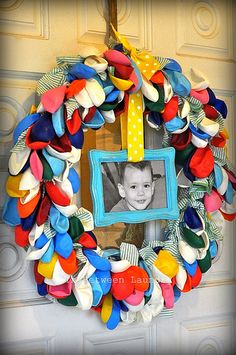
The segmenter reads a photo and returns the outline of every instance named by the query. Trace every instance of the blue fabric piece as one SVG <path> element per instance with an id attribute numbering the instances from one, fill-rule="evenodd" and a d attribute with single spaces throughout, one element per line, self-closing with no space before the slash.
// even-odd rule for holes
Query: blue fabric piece
<path id="1" fill-rule="evenodd" d="M 125 312 L 128 312 L 129 310 L 127 306 L 121 301 L 119 302 L 120 306 L 120 309 Z"/>
<path id="2" fill-rule="evenodd" d="M 72 166 L 69 170 L 68 180 L 70 181 L 72 186 L 73 192 L 75 194 L 77 193 L 80 187 L 80 178 L 77 172 L 76 171 Z"/>
<path id="3" fill-rule="evenodd" d="M 131 64 L 134 69 L 134 71 L 138 79 L 138 84 L 135 90 L 133 91 L 132 92 L 132 93 L 136 93 L 137 91 L 141 89 L 142 83 L 143 83 L 142 76 L 138 67 L 136 63 L 129 57 L 129 58 L 131 62 Z"/>
<path id="4" fill-rule="evenodd" d="M 47 250 L 41 258 L 41 261 L 45 263 L 49 263 L 51 260 L 54 253 L 54 242 L 52 238 L 49 245 L 49 246 Z"/>
<path id="5" fill-rule="evenodd" d="M 39 205 L 38 206 L 32 213 L 32 214 L 25 218 L 21 218 L 21 224 L 22 228 L 24 231 L 31 230 L 33 227 L 36 221 L 37 213 L 38 213 Z"/>
<path id="6" fill-rule="evenodd" d="M 111 257 L 112 259 L 115 258 L 120 260 L 120 250 L 115 248 L 108 248 L 110 249 L 105 249 L 103 253 L 102 257 L 105 258 Z"/>
<path id="7" fill-rule="evenodd" d="M 196 211 L 193 207 L 188 206 L 185 211 L 184 214 L 184 220 L 186 224 L 187 224 L 190 229 L 195 229 L 200 228 L 202 227 L 202 223 Z"/>
<path id="8" fill-rule="evenodd" d="M 48 117 L 42 116 L 32 127 L 30 135 L 31 140 L 34 142 L 40 141 L 41 142 L 47 142 L 53 140 L 53 139 L 55 136 L 55 130 L 54 130 L 52 122 L 51 117 Z"/>
<path id="9" fill-rule="evenodd" d="M 178 300 L 181 296 L 181 292 L 176 285 L 173 287 L 174 295 L 174 303 L 178 301 Z"/>
<path id="10" fill-rule="evenodd" d="M 14 144 L 16 144 L 18 139 L 22 132 L 28 128 L 30 126 L 39 120 L 41 116 L 39 113 L 35 113 L 27 116 L 20 121 L 15 128 L 13 134 L 13 140 Z"/>
<path id="11" fill-rule="evenodd" d="M 211 136 L 208 134 L 204 132 L 197 128 L 190 122 L 189 127 L 189 128 L 194 135 L 201 139 L 209 139 Z"/>
<path id="12" fill-rule="evenodd" d="M 96 129 L 100 128 L 105 122 L 105 120 L 104 118 L 98 109 L 95 112 L 95 113 L 93 117 L 89 122 L 85 123 L 83 121 L 82 125 L 87 128 L 91 128 Z"/>
<path id="13" fill-rule="evenodd" d="M 214 187 L 218 188 L 221 184 L 223 180 L 223 174 L 221 169 L 219 165 L 215 163 L 214 166 Z"/>
<path id="14" fill-rule="evenodd" d="M 177 71 L 167 70 L 169 69 L 164 69 L 164 71 L 168 77 L 170 83 L 174 92 L 175 93 L 181 96 L 187 96 L 190 94 L 191 88 L 191 84 L 187 78 L 181 73 Z"/>
<path id="15" fill-rule="evenodd" d="M 158 126 L 161 126 L 163 122 L 163 120 L 161 114 L 159 112 L 151 111 L 149 114 L 148 119 L 150 122 Z"/>
<path id="16" fill-rule="evenodd" d="M 185 162 L 183 167 L 183 171 L 185 175 L 190 181 L 194 181 L 195 179 L 195 177 L 191 172 L 189 168 L 189 164 L 191 159 L 192 159 L 192 157 L 195 152 L 195 149 L 190 155 L 186 161 Z"/>
<path id="17" fill-rule="evenodd" d="M 37 284 L 37 290 L 39 295 L 42 296 L 46 296 L 48 294 L 47 289 L 47 285 L 44 283 L 40 284 Z"/>
<path id="18" fill-rule="evenodd" d="M 69 234 L 67 233 L 57 233 L 54 238 L 54 240 L 55 250 L 58 254 L 66 259 L 69 257 L 72 252 L 73 248 L 73 243 L 71 238 Z"/>
<path id="19" fill-rule="evenodd" d="M 174 118 L 167 122 L 165 122 L 165 126 L 166 128 L 169 132 L 173 132 L 179 129 L 181 129 L 185 126 L 187 122 L 186 123 L 186 119 L 182 119 L 177 116 L 175 117 Z"/>
<path id="20" fill-rule="evenodd" d="M 120 92 L 120 90 L 119 90 L 115 88 L 115 89 L 110 92 L 106 97 L 105 102 L 112 102 L 116 100 Z"/>
<path id="21" fill-rule="evenodd" d="M 64 233 L 68 231 L 69 227 L 69 220 L 67 217 L 60 213 L 60 211 L 53 205 L 52 204 L 49 213 L 50 218 L 50 222 L 53 228 L 59 233 Z"/>
<path id="22" fill-rule="evenodd" d="M 111 281 L 111 276 L 110 271 L 108 271 L 96 270 L 94 274 L 95 274 L 102 290 L 104 296 L 105 295 L 106 295 L 110 290 L 112 282 Z"/>
<path id="23" fill-rule="evenodd" d="M 59 137 L 63 136 L 65 132 L 65 128 L 64 113 L 64 104 L 62 104 L 58 110 L 52 114 L 52 122 L 56 135 Z"/>
<path id="24" fill-rule="evenodd" d="M 216 102 L 216 97 L 213 91 L 208 87 L 207 89 L 209 96 L 208 106 L 209 105 L 214 106 Z"/>
<path id="25" fill-rule="evenodd" d="M 105 271 L 111 270 L 111 266 L 110 262 L 106 259 L 99 256 L 95 251 L 88 249 L 84 249 L 83 252 L 84 254 L 92 265 L 97 269 Z"/>
<path id="26" fill-rule="evenodd" d="M 42 152 L 43 155 L 47 161 L 51 168 L 54 176 L 59 176 L 65 169 L 65 161 L 58 158 L 52 156 L 48 153 L 46 149 L 43 149 Z"/>
<path id="27" fill-rule="evenodd" d="M 164 68 L 164 69 L 180 72 L 181 74 L 182 70 L 182 69 L 179 63 L 175 60 L 171 58 L 165 58 L 171 62 L 169 63 L 167 63 Z"/>
<path id="28" fill-rule="evenodd" d="M 49 240 L 45 234 L 43 232 L 40 237 L 37 239 L 35 243 L 35 247 L 39 249 L 43 248 L 45 245 Z"/>
<path id="29" fill-rule="evenodd" d="M 224 197 L 225 201 L 229 204 L 232 204 L 233 202 L 233 196 L 234 192 L 232 184 L 229 180 L 228 183 L 228 184 L 226 192 L 224 195 Z"/>
<path id="30" fill-rule="evenodd" d="M 107 328 L 111 330 L 116 328 L 120 321 L 120 305 L 118 301 L 116 299 L 112 298 L 113 300 L 112 312 L 110 317 L 106 325 L 107 327 Z"/>
<path id="31" fill-rule="evenodd" d="M 15 198 L 7 196 L 4 204 L 3 211 L 3 218 L 2 216 L 4 223 L 5 223 L 13 227 L 20 224 L 21 222 L 21 220 L 18 213 L 17 202 L 18 202 L 18 198 Z"/>
<path id="32" fill-rule="evenodd" d="M 78 149 L 82 149 L 82 148 L 84 141 L 84 133 L 82 127 L 82 125 L 79 130 L 74 134 L 73 135 L 68 132 L 67 133 L 68 138 L 73 146 L 77 148 Z"/>
<path id="33" fill-rule="evenodd" d="M 225 118 L 227 117 L 227 111 L 228 113 L 227 107 L 224 101 L 219 99 L 216 99 L 216 101 L 214 105 L 215 109 L 219 112 L 220 112 L 224 119 Z"/>
<path id="34" fill-rule="evenodd" d="M 78 78 L 81 79 L 89 79 L 95 76 L 96 76 L 97 72 L 92 68 L 82 63 L 79 62 L 72 66 L 72 67 L 68 72 L 67 76 L 67 80 L 70 82 Z"/>
<path id="35" fill-rule="evenodd" d="M 196 272 L 198 264 L 196 260 L 195 259 L 194 263 L 190 264 L 188 263 L 184 260 L 183 259 L 184 266 L 187 272 L 190 276 L 194 276 Z"/>
<path id="36" fill-rule="evenodd" d="M 100 302 L 103 295 L 103 291 L 99 282 L 94 272 L 88 279 L 89 282 L 92 288 L 93 297 L 93 301 L 92 305 L 95 306 L 97 306 Z"/>
<path id="37" fill-rule="evenodd" d="M 212 259 L 216 257 L 218 251 L 218 247 L 217 244 L 215 240 L 211 241 L 210 242 L 209 251 Z"/>

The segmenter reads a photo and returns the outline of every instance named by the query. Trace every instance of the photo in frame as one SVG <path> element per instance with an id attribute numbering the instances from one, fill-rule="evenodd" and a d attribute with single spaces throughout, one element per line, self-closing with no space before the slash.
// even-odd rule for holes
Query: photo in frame
<path id="1" fill-rule="evenodd" d="M 98 150 L 90 150 L 89 157 L 91 172 L 91 191 L 93 203 L 93 208 L 94 222 L 96 227 L 107 226 L 118 222 L 131 223 L 141 223 L 152 220 L 163 219 L 177 219 L 179 215 L 177 200 L 177 184 L 174 158 L 175 160 L 175 149 L 171 147 L 167 148 L 151 150 L 145 150 L 144 155 L 144 160 L 136 163 L 128 161 L 127 150 L 113 152 Z"/>

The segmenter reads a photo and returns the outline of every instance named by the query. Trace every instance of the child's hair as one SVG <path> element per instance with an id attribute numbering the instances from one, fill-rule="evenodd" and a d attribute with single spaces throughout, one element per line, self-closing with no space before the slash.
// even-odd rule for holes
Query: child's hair
<path id="1" fill-rule="evenodd" d="M 119 163 L 119 174 L 120 182 L 122 185 L 124 181 L 124 177 L 125 169 L 127 166 L 138 169 L 142 171 L 146 168 L 150 168 L 152 179 L 153 181 L 153 169 L 150 161 L 141 161 L 136 163 L 132 162 L 125 162 Z"/>

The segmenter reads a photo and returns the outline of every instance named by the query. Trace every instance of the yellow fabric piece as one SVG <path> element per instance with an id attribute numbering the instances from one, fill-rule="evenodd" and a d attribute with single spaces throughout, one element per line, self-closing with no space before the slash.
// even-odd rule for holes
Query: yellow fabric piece
<path id="1" fill-rule="evenodd" d="M 116 77 L 109 73 L 110 80 L 112 81 L 113 85 L 117 87 L 119 90 L 124 91 L 128 90 L 133 84 L 134 83 L 130 80 L 126 80 L 119 78 Z"/>
<path id="2" fill-rule="evenodd" d="M 229 135 L 227 129 L 224 127 L 222 131 L 219 132 L 225 137 L 225 139 L 229 139 Z"/>
<path id="3" fill-rule="evenodd" d="M 107 294 L 105 297 L 104 301 L 102 305 L 101 314 L 101 318 L 104 323 L 107 323 L 111 315 L 112 311 L 112 298 L 111 294 Z"/>
<path id="4" fill-rule="evenodd" d="M 142 50 L 138 52 L 136 48 L 132 47 L 130 43 L 126 40 L 126 38 L 120 35 L 115 29 L 111 23 L 111 26 L 113 30 L 113 31 L 117 38 L 123 45 L 127 51 L 129 51 L 130 56 L 132 60 L 134 60 L 138 67 L 140 71 L 148 80 L 153 76 L 156 71 L 160 69 L 160 64 L 158 60 L 147 51 L 146 50 Z"/>
<path id="5" fill-rule="evenodd" d="M 128 160 L 134 162 L 142 161 L 144 158 L 144 143 L 143 120 L 143 109 L 142 94 L 140 90 L 136 93 L 130 94 L 129 96 L 128 115 L 127 130 Z"/>
<path id="6" fill-rule="evenodd" d="M 178 272 L 179 267 L 178 263 L 174 257 L 166 250 L 160 250 L 160 253 L 159 251 L 158 256 L 154 263 L 154 264 L 157 268 L 159 270 L 170 278 L 173 278 Z"/>
<path id="7" fill-rule="evenodd" d="M 34 105 L 32 105 L 30 109 L 30 110 L 29 114 L 33 114 L 37 112 L 37 107 Z"/>
<path id="8" fill-rule="evenodd" d="M 54 252 L 54 253 L 50 262 L 49 263 L 45 263 L 40 260 L 39 261 L 38 268 L 38 272 L 43 276 L 47 278 L 52 279 L 55 265 L 58 259 L 58 255 Z"/>
<path id="9" fill-rule="evenodd" d="M 19 190 L 19 187 L 21 179 L 23 174 L 19 174 L 15 176 L 9 176 L 6 182 L 6 190 L 7 194 L 11 197 L 24 197 L 28 192 L 28 190 Z"/>
<path id="10" fill-rule="evenodd" d="M 122 149 L 128 149 L 128 161 L 136 162 L 144 160 L 144 143 L 143 120 L 143 106 L 142 95 L 141 90 L 137 92 L 129 95 L 128 112 L 123 113 L 120 117 L 121 125 L 121 133 Z"/>

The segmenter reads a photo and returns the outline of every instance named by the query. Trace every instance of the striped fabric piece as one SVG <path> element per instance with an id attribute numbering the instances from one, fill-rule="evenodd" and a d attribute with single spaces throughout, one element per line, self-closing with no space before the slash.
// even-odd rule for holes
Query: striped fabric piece
<path id="1" fill-rule="evenodd" d="M 94 224 L 93 217 L 92 213 L 82 207 L 81 206 L 73 215 L 80 219 L 80 220 L 83 225 L 85 231 L 92 231 L 94 228 Z"/>
<path id="2" fill-rule="evenodd" d="M 164 307 L 160 313 L 159 316 L 161 318 L 172 318 L 174 314 L 174 309 L 168 309 Z"/>
<path id="3" fill-rule="evenodd" d="M 105 72 L 100 72 L 102 73 L 97 73 L 97 74 L 103 82 L 104 81 L 107 79 L 107 73 Z"/>
<path id="4" fill-rule="evenodd" d="M 186 96 L 184 97 L 189 103 L 192 111 L 198 112 L 203 106 L 201 102 L 195 98 L 190 96 Z"/>
<path id="5" fill-rule="evenodd" d="M 227 160 L 225 166 L 226 169 L 230 171 L 235 175 L 236 175 L 236 167 L 234 166 L 233 165 L 230 161 Z"/>
<path id="6" fill-rule="evenodd" d="M 71 119 L 74 112 L 74 111 L 80 107 L 79 103 L 77 102 L 75 98 L 71 97 L 73 98 L 69 98 L 65 103 L 67 115 L 67 118 L 68 120 Z"/>
<path id="7" fill-rule="evenodd" d="M 19 137 L 16 144 L 14 145 L 10 151 L 11 152 L 18 152 L 24 150 L 27 146 L 25 142 L 25 138 L 28 130 L 28 128 L 22 132 Z"/>
<path id="8" fill-rule="evenodd" d="M 82 248 L 78 248 L 76 251 L 76 258 L 79 259 L 82 263 L 86 263 L 87 261 L 87 259 L 83 253 Z M 74 246 L 76 245 L 75 243 Z"/>
<path id="9" fill-rule="evenodd" d="M 222 166 L 224 166 L 227 160 L 226 154 L 224 148 L 221 148 L 210 145 L 210 148 L 215 159 L 215 163 L 219 163 Z"/>
<path id="10" fill-rule="evenodd" d="M 38 81 L 36 90 L 39 95 L 41 95 L 47 91 L 54 88 L 61 86 L 66 82 L 67 78 L 66 76 L 68 71 L 68 66 L 63 66 L 65 67 L 58 67 L 54 68 L 49 72 L 47 73 Z"/>
<path id="11" fill-rule="evenodd" d="M 195 113 L 191 113 L 190 111 L 189 115 L 191 123 L 196 127 L 198 127 L 199 124 L 205 116 L 205 114 L 203 110 L 201 108 L 200 111 Z"/>
<path id="12" fill-rule="evenodd" d="M 48 218 L 44 224 L 44 233 L 48 239 L 52 238 L 56 235 L 56 231 L 52 228 L 50 224 L 50 220 Z"/>
<path id="13" fill-rule="evenodd" d="M 56 61 L 58 66 L 62 65 L 66 65 L 64 64 L 71 66 L 79 62 L 83 62 L 84 58 L 79 55 L 75 56 L 62 56 L 56 57 Z"/>
<path id="14" fill-rule="evenodd" d="M 184 198 L 179 200 L 178 198 L 178 206 L 179 210 L 184 210 L 188 204 L 189 203 L 189 199 L 188 198 Z"/>
<path id="15" fill-rule="evenodd" d="M 136 246 L 132 244 L 122 242 L 120 246 L 120 255 L 121 259 L 129 261 L 131 265 L 135 265 L 136 266 L 138 265 L 139 255 L 138 250 Z"/>
<path id="16" fill-rule="evenodd" d="M 170 141 L 172 136 L 170 132 L 167 131 L 164 125 L 163 124 L 164 131 L 162 143 L 162 146 L 163 148 L 171 146 L 170 145 Z"/>
<path id="17" fill-rule="evenodd" d="M 216 112 L 218 112 L 218 116 L 215 121 L 219 124 L 219 129 L 220 131 L 223 130 L 225 123 L 225 121 L 223 117 L 219 111 Z"/>
<path id="18" fill-rule="evenodd" d="M 155 56 L 155 58 L 159 63 L 160 65 L 159 70 L 161 70 L 168 64 L 172 62 L 168 59 L 163 57 L 157 56 Z"/>
<path id="19" fill-rule="evenodd" d="M 157 240 L 150 241 L 146 240 L 144 240 L 142 244 L 142 248 L 144 248 L 148 246 L 152 248 L 152 249 L 156 247 L 162 247 L 164 246 L 164 242 Z"/>
<path id="20" fill-rule="evenodd" d="M 223 236 L 220 230 L 217 226 L 214 221 L 210 221 L 210 224 L 208 220 L 206 220 L 206 225 L 205 229 L 208 236 L 210 240 L 223 240 Z"/>
<path id="21" fill-rule="evenodd" d="M 165 245 L 163 249 L 168 251 L 173 257 L 177 260 L 179 264 L 183 266 L 183 260 L 179 251 L 177 243 L 173 243 L 172 241 L 167 241 L 166 240 Z"/>
<path id="22" fill-rule="evenodd" d="M 150 246 L 147 246 L 147 247 L 140 249 L 139 252 L 140 255 L 150 268 L 152 266 L 154 262 L 157 258 L 157 256 L 156 254 Z"/>

